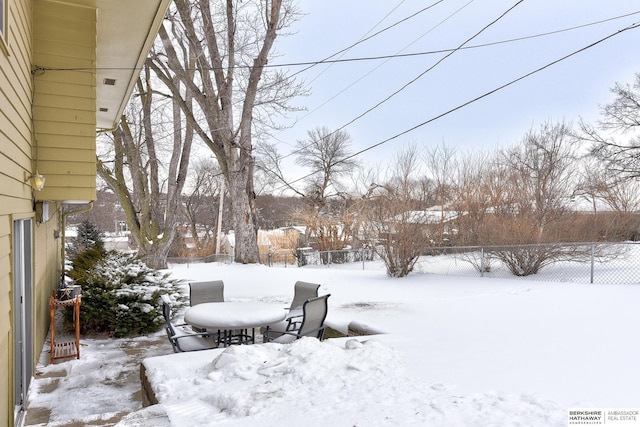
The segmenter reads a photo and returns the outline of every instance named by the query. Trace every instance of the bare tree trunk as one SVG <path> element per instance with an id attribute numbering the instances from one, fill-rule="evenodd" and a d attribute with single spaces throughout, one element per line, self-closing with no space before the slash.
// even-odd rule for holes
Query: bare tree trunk
<path id="1" fill-rule="evenodd" d="M 129 122 L 124 116 L 117 129 L 113 131 L 113 159 L 102 158 L 98 159 L 98 173 L 116 194 L 125 213 L 126 220 L 138 250 L 139 255 L 149 267 L 160 269 L 167 267 L 167 257 L 176 234 L 182 189 L 185 183 L 193 137 L 193 132 L 188 128 L 183 131 L 180 110 L 173 106 L 173 126 L 174 134 L 173 145 L 168 168 L 161 169 L 163 154 L 153 132 L 156 116 L 152 113 L 153 93 L 149 69 L 144 70 L 145 79 L 139 79 L 137 87 L 138 93 L 140 117 Z M 166 191 L 160 182 L 168 182 Z"/>
<path id="2" fill-rule="evenodd" d="M 254 112 L 255 108 L 271 108 L 274 112 L 296 94 L 287 89 L 293 84 L 280 76 L 274 77 L 264 70 L 278 31 L 290 20 L 291 11 L 287 6 L 283 7 L 283 0 L 237 2 L 232 0 L 220 1 L 200 0 L 192 1 L 174 0 L 176 15 L 172 15 L 159 32 L 163 51 L 151 56 L 148 62 L 182 108 L 187 120 L 198 136 L 211 150 L 217 159 L 227 184 L 236 240 L 235 262 L 258 263 L 257 229 L 255 220 L 254 161 L 252 137 L 255 125 Z M 183 87 L 193 99 L 194 106 L 184 100 Z M 188 62 L 180 53 L 186 50 L 194 51 Z M 190 70 L 196 70 L 197 80 L 190 74 Z"/>
<path id="3" fill-rule="evenodd" d="M 234 226 L 235 240 L 235 247 L 234 258 L 235 262 L 248 263 L 259 263 L 259 256 L 257 240 L 257 231 L 255 213 L 255 193 L 253 193 L 253 167 L 252 163 L 243 167 L 240 166 L 241 162 L 236 163 L 232 162 L 232 168 L 236 170 L 227 181 L 228 188 L 230 196 L 229 198 Z M 234 195 L 243 195 L 235 199 Z M 234 167 L 235 164 L 239 165 Z"/>

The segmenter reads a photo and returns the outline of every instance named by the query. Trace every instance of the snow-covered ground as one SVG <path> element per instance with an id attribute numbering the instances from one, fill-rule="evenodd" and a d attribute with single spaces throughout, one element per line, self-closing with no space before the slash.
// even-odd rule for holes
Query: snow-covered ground
<path id="1" fill-rule="evenodd" d="M 123 426 L 171 425 L 176 426 L 212 425 L 343 426 L 412 425 L 443 426 L 567 426 L 569 409 L 640 408 L 640 342 L 637 331 L 640 324 L 640 285 L 594 285 L 437 275 L 417 272 L 404 279 L 389 279 L 380 263 L 366 263 L 326 267 L 274 267 L 241 265 L 197 264 L 171 267 L 174 277 L 190 280 L 224 280 L 226 300 L 257 300 L 286 306 L 291 300 L 296 279 L 321 283 L 320 294 L 330 293 L 328 324 L 344 331 L 352 320 L 387 333 L 383 335 L 329 340 L 322 343 L 307 338 L 288 345 L 273 344 L 237 347 L 147 359 L 148 375 L 153 381 L 161 405 L 135 411 L 119 423 Z M 109 376 L 117 377 L 120 365 L 106 343 L 103 347 L 89 346 L 81 359 L 38 368 L 43 372 L 67 364 L 82 366 L 83 360 L 90 359 L 103 370 L 113 369 Z M 97 384 L 86 383 L 86 393 L 98 404 L 119 400 L 121 406 L 130 405 L 130 396 Z M 36 405 L 40 397 L 36 385 L 29 398 Z M 62 421 L 64 413 L 55 414 Z"/>

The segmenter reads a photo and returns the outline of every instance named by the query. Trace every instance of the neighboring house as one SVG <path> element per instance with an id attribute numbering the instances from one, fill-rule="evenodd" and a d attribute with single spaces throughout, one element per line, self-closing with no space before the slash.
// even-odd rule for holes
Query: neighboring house
<path id="1" fill-rule="evenodd" d="M 417 210 L 407 211 L 392 218 L 389 222 L 388 227 L 391 234 L 396 233 L 393 229 L 393 222 L 397 223 L 414 224 L 419 226 L 425 239 L 429 240 L 431 244 L 439 245 L 447 243 L 452 237 L 458 234 L 457 221 L 461 215 L 458 212 L 444 209 L 440 206 L 434 206 L 424 210 Z M 439 240 L 442 236 L 443 241 Z M 461 214 L 466 216 L 466 213 Z"/>
<path id="2" fill-rule="evenodd" d="M 258 245 L 260 257 L 262 262 L 267 262 L 271 256 L 271 261 L 279 263 L 287 263 L 292 264 L 296 262 L 294 254 L 299 246 L 304 246 L 305 240 L 305 233 L 306 227 L 302 226 L 289 226 L 271 230 L 258 230 Z"/>
<path id="3" fill-rule="evenodd" d="M 0 0 L 0 367 L 0 425 L 21 425 L 28 386 L 47 336 L 49 324 L 48 298 L 58 285 L 62 272 L 62 247 L 65 218 L 62 214 L 62 205 L 73 204 L 84 206 L 96 199 L 96 133 L 116 126 L 131 93 L 140 68 L 152 44 L 171 0 Z M 41 190 L 35 189 L 43 176 L 46 180 Z"/>
<path id="4" fill-rule="evenodd" d="M 438 205 L 429 208 L 423 211 L 412 211 L 406 212 L 404 216 L 410 223 L 421 224 L 425 225 L 425 236 L 430 238 L 432 242 L 440 244 L 445 243 L 433 239 L 439 239 L 440 232 L 443 232 L 446 240 L 451 236 L 457 234 L 456 222 L 460 216 L 458 212 L 444 209 Z"/>

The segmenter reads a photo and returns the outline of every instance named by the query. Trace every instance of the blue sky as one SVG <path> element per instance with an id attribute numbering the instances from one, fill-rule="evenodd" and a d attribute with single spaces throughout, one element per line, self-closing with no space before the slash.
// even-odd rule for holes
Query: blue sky
<path id="1" fill-rule="evenodd" d="M 309 85 L 312 95 L 296 100 L 308 110 L 290 115 L 292 128 L 277 134 L 280 151 L 286 154 L 297 139 L 305 139 L 307 130 L 320 126 L 336 129 L 345 125 L 423 73 L 422 77 L 386 102 L 345 128 L 353 140 L 353 151 L 360 151 L 442 114 L 560 58 L 640 21 L 640 4 L 632 1 L 610 0 L 525 0 L 466 45 L 493 44 L 489 46 L 457 51 L 445 59 L 445 53 L 379 60 L 351 61 L 331 65 L 321 64 L 298 74 Z M 631 83 L 640 66 L 638 51 L 640 32 L 640 28 L 629 30 L 485 98 L 360 155 L 359 159 L 368 165 L 383 163 L 408 141 L 426 147 L 444 143 L 461 151 L 511 145 L 518 142 L 528 130 L 550 120 L 576 121 L 581 117 L 588 121 L 598 120 L 598 106 L 612 100 L 610 89 L 616 82 Z M 500 0 L 389 1 L 381 0 L 300 0 L 299 7 L 305 15 L 290 28 L 293 34 L 278 39 L 275 48 L 281 55 L 270 64 L 319 61 L 433 4 L 432 8 L 352 48 L 338 58 L 343 59 L 424 52 L 456 48 L 519 2 Z M 627 14 L 634 15 L 568 31 L 506 43 L 494 43 L 582 26 Z M 290 66 L 291 73 L 307 67 Z"/>

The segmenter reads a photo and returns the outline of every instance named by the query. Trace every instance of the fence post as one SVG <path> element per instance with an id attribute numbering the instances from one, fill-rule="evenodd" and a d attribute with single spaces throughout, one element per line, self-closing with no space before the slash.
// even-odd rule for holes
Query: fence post
<path id="1" fill-rule="evenodd" d="M 591 264 L 590 283 L 593 284 L 594 282 L 594 269 L 595 249 L 595 244 L 592 243 L 591 248 Z"/>
<path id="2" fill-rule="evenodd" d="M 362 267 L 364 271 L 365 269 L 365 262 L 364 255 L 365 257 L 364 247 L 361 247 L 361 251 Z"/>
<path id="3" fill-rule="evenodd" d="M 484 249 L 485 248 L 481 247 L 481 253 L 480 274 L 481 277 L 484 277 L 484 271 L 485 267 L 484 264 L 485 260 L 484 253 Z"/>

